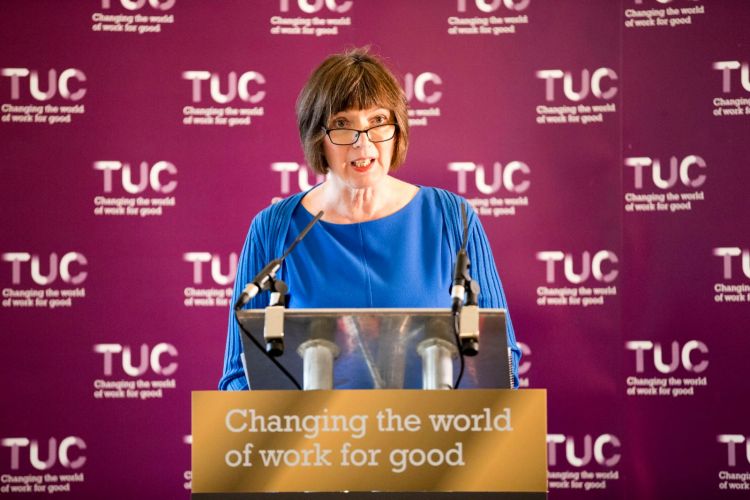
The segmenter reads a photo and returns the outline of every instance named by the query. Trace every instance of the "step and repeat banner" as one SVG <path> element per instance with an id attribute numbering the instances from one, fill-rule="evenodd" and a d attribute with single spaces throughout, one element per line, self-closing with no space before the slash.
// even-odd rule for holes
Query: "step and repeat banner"
<path id="1" fill-rule="evenodd" d="M 295 125 L 294 102 L 309 73 L 329 54 L 365 44 L 385 59 L 402 83 L 409 99 L 412 136 L 407 162 L 397 175 L 410 182 L 446 188 L 467 198 L 480 216 L 491 243 L 524 354 L 520 367 L 521 387 L 549 389 L 548 464 L 551 498 L 741 498 L 750 487 L 750 406 L 747 401 L 750 341 L 750 6 L 745 0 L 257 0 L 129 0 L 35 1 L 5 0 L 0 14 L 0 336 L 0 495 L 82 498 L 187 498 L 191 485 L 190 391 L 214 389 L 221 374 L 230 296 L 240 250 L 252 217 L 271 202 L 321 182 L 305 165 Z"/>

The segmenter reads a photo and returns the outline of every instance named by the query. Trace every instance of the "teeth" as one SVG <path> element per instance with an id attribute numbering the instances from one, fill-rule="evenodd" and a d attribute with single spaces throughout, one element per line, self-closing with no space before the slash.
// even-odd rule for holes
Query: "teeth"
<path id="1" fill-rule="evenodd" d="M 369 165 L 371 161 L 372 160 L 367 159 L 365 160 L 360 160 L 352 162 L 354 166 L 359 167 L 364 167 Z"/>

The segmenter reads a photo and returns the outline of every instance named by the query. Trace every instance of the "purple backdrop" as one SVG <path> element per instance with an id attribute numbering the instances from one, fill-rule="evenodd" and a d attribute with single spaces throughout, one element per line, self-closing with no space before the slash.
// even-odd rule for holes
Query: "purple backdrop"
<path id="1" fill-rule="evenodd" d="M 190 390 L 214 389 L 221 372 L 228 304 L 237 257 L 252 216 L 273 200 L 316 182 L 305 166 L 294 122 L 294 101 L 308 74 L 328 54 L 368 43 L 389 62 L 408 92 L 413 122 L 411 150 L 400 176 L 408 181 L 447 188 L 468 198 L 479 213 L 493 247 L 523 350 L 521 386 L 549 389 L 548 455 L 551 498 L 688 498 L 741 497 L 750 480 L 750 434 L 747 389 L 750 316 L 750 145 L 750 9 L 743 0 L 557 0 L 445 0 L 437 1 L 291 0 L 190 2 L 186 0 L 95 0 L 75 2 L 4 1 L 0 23 L 1 260 L 0 441 L 0 493 L 23 496 L 58 490 L 69 497 L 187 497 L 190 486 Z"/>

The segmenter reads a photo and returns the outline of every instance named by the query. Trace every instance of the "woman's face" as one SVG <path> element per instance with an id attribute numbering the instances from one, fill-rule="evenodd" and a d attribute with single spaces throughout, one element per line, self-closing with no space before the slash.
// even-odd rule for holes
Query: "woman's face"
<path id="1" fill-rule="evenodd" d="M 357 189 L 372 187 L 385 178 L 389 172 L 395 144 L 395 138 L 387 141 L 373 143 L 364 132 L 359 134 L 357 141 L 350 145 L 341 145 L 333 144 L 328 134 L 324 139 L 323 150 L 333 180 L 348 188 Z M 374 107 L 366 110 L 346 110 L 335 114 L 329 119 L 328 129 L 338 129 L 342 128 L 353 129 L 362 131 L 383 124 L 393 123 L 392 112 L 384 108 L 378 108 Z M 370 133 L 375 136 L 376 131 Z"/>

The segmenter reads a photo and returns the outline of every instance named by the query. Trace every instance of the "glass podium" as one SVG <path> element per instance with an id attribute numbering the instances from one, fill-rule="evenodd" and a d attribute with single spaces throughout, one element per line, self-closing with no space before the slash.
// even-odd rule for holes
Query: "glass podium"
<path id="1" fill-rule="evenodd" d="M 237 313 L 238 319 L 245 329 L 264 347 L 269 339 L 277 346 L 283 341 L 283 354 L 276 358 L 294 377 L 306 389 L 451 389 L 460 368 L 453 328 L 454 319 L 449 309 L 284 309 L 271 308 L 242 310 Z M 465 356 L 465 368 L 460 388 L 513 388 L 505 323 L 505 309 L 480 309 L 479 314 L 479 353 L 474 357 Z M 244 372 L 253 390 L 273 390 L 296 389 L 293 384 L 242 331 Z"/>

